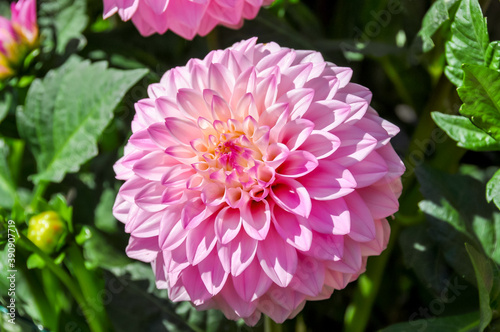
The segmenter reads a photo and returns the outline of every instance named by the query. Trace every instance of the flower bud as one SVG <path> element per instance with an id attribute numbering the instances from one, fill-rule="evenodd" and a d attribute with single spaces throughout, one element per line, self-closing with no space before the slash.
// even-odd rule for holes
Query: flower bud
<path id="1" fill-rule="evenodd" d="M 28 232 L 27 237 L 38 247 L 43 251 L 50 254 L 55 250 L 59 242 L 66 233 L 66 226 L 57 213 L 53 211 L 46 211 L 34 216 L 29 219 Z"/>

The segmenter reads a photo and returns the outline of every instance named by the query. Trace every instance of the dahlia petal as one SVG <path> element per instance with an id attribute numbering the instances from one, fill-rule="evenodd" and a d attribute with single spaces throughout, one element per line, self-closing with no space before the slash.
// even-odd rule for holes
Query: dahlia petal
<path id="1" fill-rule="evenodd" d="M 348 235 L 353 239 L 358 242 L 365 242 L 370 241 L 374 239 L 376 234 L 374 221 L 371 215 L 370 211 L 362 198 L 357 192 L 354 192 L 344 197 L 346 203 L 350 212 L 351 226 L 350 232 Z"/>
<path id="2" fill-rule="evenodd" d="M 290 285 L 294 289 L 299 292 L 307 296 L 314 297 L 321 293 L 323 287 L 325 276 L 325 269 L 324 264 L 319 262 L 313 258 L 299 254 L 297 270 L 298 271 L 295 275 Z"/>
<path id="3" fill-rule="evenodd" d="M 390 228 L 389 224 L 386 219 L 376 219 L 375 222 L 376 234 L 376 238 L 369 242 L 364 243 L 360 243 L 361 252 L 363 256 L 368 256 L 379 255 L 387 246 L 390 234 Z"/>
<path id="4" fill-rule="evenodd" d="M 371 100 L 372 94 L 370 90 L 360 85 L 352 83 L 348 83 L 344 88 L 338 90 L 335 97 L 339 100 L 348 103 L 351 107 L 351 113 L 346 121 L 355 121 L 361 119 L 365 114 L 368 108 L 368 106 Z"/>
<path id="5" fill-rule="evenodd" d="M 314 155 L 307 151 L 299 150 L 291 151 L 287 158 L 276 170 L 277 173 L 282 176 L 294 178 L 303 176 L 311 172 L 318 166 L 318 162 Z"/>
<path id="6" fill-rule="evenodd" d="M 310 197 L 317 200 L 333 200 L 351 193 L 357 185 L 355 180 L 350 171 L 335 162 L 324 159 L 320 161 L 319 165 L 315 170 L 301 178 L 300 179 L 301 183 L 306 187 Z M 329 178 L 329 182 L 324 180 Z"/>
<path id="7" fill-rule="evenodd" d="M 155 143 L 157 147 L 161 148 L 163 150 L 175 143 L 169 133 L 165 125 L 165 123 L 161 122 L 163 123 L 157 123 L 150 125 L 147 129 L 147 131 L 149 135 L 151 140 Z"/>
<path id="8" fill-rule="evenodd" d="M 194 199 L 187 202 L 183 207 L 181 214 L 181 220 L 182 224 L 185 229 L 192 229 L 196 227 L 204 220 L 210 216 L 215 212 L 214 209 L 210 209 L 209 207 L 205 205 L 201 199 Z"/>
<path id="9" fill-rule="evenodd" d="M 313 130 L 305 142 L 301 145 L 301 149 L 306 151 L 314 156 L 317 160 L 326 158 L 333 154 L 341 144 L 340 139 L 336 136 L 328 132 Z"/>
<path id="10" fill-rule="evenodd" d="M 113 208 L 113 215 L 115 218 L 123 223 L 125 223 L 127 219 L 128 214 L 130 210 L 131 204 L 124 199 L 120 194 L 118 194 L 115 201 Z"/>
<path id="11" fill-rule="evenodd" d="M 211 183 L 211 184 L 206 185 L 203 189 L 201 193 L 201 199 L 203 203 L 209 206 L 217 206 L 221 204 L 221 203 L 225 201 L 225 187 L 221 185 L 215 183 Z"/>
<path id="12" fill-rule="evenodd" d="M 297 291 L 289 290 L 283 288 L 278 285 L 272 285 L 270 289 L 267 293 L 272 301 L 278 306 L 285 308 L 289 312 L 287 317 L 289 317 L 292 311 L 305 299 L 305 295 Z"/>
<path id="13" fill-rule="evenodd" d="M 280 236 L 290 245 L 301 251 L 307 251 L 311 248 L 313 235 L 309 225 L 308 226 L 307 220 L 285 211 L 274 204 L 272 211 L 272 220 L 275 227 Z"/>
<path id="14" fill-rule="evenodd" d="M 397 198 L 390 186 L 391 185 L 384 180 L 381 180 L 375 185 L 369 187 L 363 188 L 358 191 L 363 200 L 370 210 L 371 214 L 374 219 L 382 219 L 387 217 L 393 214 L 398 211 L 399 207 L 399 203 Z"/>
<path id="15" fill-rule="evenodd" d="M 259 114 L 261 114 L 275 102 L 277 94 L 277 84 L 278 84 L 277 80 L 276 75 L 270 75 L 265 77 L 262 81 L 257 84 L 254 95 L 253 95 L 255 100 L 256 106 L 258 110 Z"/>
<path id="16" fill-rule="evenodd" d="M 217 63 L 209 64 L 208 76 L 209 80 L 209 88 L 215 91 L 225 100 L 230 100 L 232 91 L 232 87 L 234 87 L 235 79 L 233 75 L 222 65 Z"/>
<path id="17" fill-rule="evenodd" d="M 228 278 L 226 285 L 222 291 L 221 294 L 224 299 L 229 305 L 234 312 L 240 317 L 250 317 L 255 310 L 257 306 L 257 301 L 249 302 L 245 301 L 239 296 L 234 287 L 234 281 L 232 278 Z"/>
<path id="18" fill-rule="evenodd" d="M 346 168 L 362 160 L 374 150 L 377 144 L 377 140 L 368 133 L 358 129 L 356 127 L 343 125 L 341 130 L 339 127 L 335 132 L 335 135 L 342 141 L 341 145 L 333 155 L 329 157 Z"/>
<path id="19" fill-rule="evenodd" d="M 313 200 L 311 212 L 309 219 L 311 228 L 317 232 L 325 234 L 344 235 L 349 234 L 351 227 L 350 213 L 347 204 L 343 198 L 338 198 L 333 201 L 334 202 Z"/>
<path id="20" fill-rule="evenodd" d="M 357 188 L 361 188 L 369 186 L 386 176 L 388 169 L 387 165 L 382 157 L 375 151 L 364 158 L 363 162 L 357 163 L 349 167 L 349 170 L 355 179 L 357 184 Z"/>
<path id="21" fill-rule="evenodd" d="M 280 178 L 273 185 L 270 192 L 271 196 L 276 204 L 278 205 L 286 211 L 301 216 L 305 218 L 309 217 L 312 205 L 308 190 L 298 181 L 288 178 Z"/>
<path id="22" fill-rule="evenodd" d="M 405 168 L 404 164 L 400 158 L 391 146 L 387 145 L 380 148 L 376 150 L 379 155 L 383 158 L 386 163 L 388 167 L 388 172 L 387 176 L 389 181 L 393 179 L 401 177 L 405 173 Z"/>
<path id="23" fill-rule="evenodd" d="M 233 90 L 233 95 L 232 93 L 230 104 L 233 109 L 240 110 L 238 106 L 241 102 L 242 98 L 247 95 L 252 96 L 251 93 L 255 90 L 256 84 L 256 72 L 254 66 L 250 66 L 244 71 L 236 78 L 235 83 Z M 244 113 L 238 110 L 237 114 L 242 114 Z M 249 115 L 246 113 L 245 117 Z"/>
<path id="24" fill-rule="evenodd" d="M 332 261 L 325 263 L 328 269 L 344 273 L 349 273 L 354 274 L 358 273 L 362 266 L 362 263 L 359 244 L 353 240 L 345 236 L 344 241 L 344 250 L 342 259 L 337 261 Z"/>
<path id="25" fill-rule="evenodd" d="M 153 212 L 157 212 L 163 210 L 166 206 L 162 202 L 162 196 L 165 189 L 161 184 L 154 182 L 148 184 L 144 186 L 142 190 L 137 193 L 135 197 L 135 203 L 142 209 L 146 211 Z"/>
<path id="26" fill-rule="evenodd" d="M 292 151 L 300 147 L 310 135 L 314 128 L 314 123 L 308 120 L 304 119 L 297 119 L 287 123 L 280 132 L 278 140 L 284 144 Z"/>
<path id="27" fill-rule="evenodd" d="M 283 323 L 291 314 L 291 310 L 285 308 L 277 304 L 273 301 L 267 296 L 263 296 L 259 301 L 257 308 L 264 314 L 271 318 L 274 321 L 279 324 Z"/>
<path id="28" fill-rule="evenodd" d="M 231 273 L 231 275 L 236 276 L 240 275 L 251 263 L 255 256 L 257 248 L 258 241 L 250 237 L 243 232 L 240 232 L 233 241 L 225 245 L 219 245 L 218 250 L 219 257 L 225 269 Z"/>
<path id="29" fill-rule="evenodd" d="M 186 241 L 185 241 L 175 248 L 171 250 L 163 250 L 163 257 L 165 262 L 165 266 L 167 273 L 172 274 L 179 272 L 183 272 L 184 269 L 190 265 L 187 258 L 186 253 Z M 180 277 L 180 273 L 176 276 Z"/>
<path id="30" fill-rule="evenodd" d="M 160 181 L 166 172 L 168 172 L 170 167 L 174 166 L 178 162 L 162 151 L 154 151 L 143 157 L 134 164 L 132 169 L 134 173 L 147 180 L 156 181 Z"/>
<path id="31" fill-rule="evenodd" d="M 341 235 L 323 234 L 317 232 L 313 232 L 311 248 L 302 254 L 314 257 L 320 260 L 336 261 L 341 259 L 343 255 L 344 247 L 344 236 Z"/>
<path id="32" fill-rule="evenodd" d="M 192 167 L 182 164 L 178 164 L 174 165 L 165 168 L 167 168 L 161 175 L 160 182 L 161 180 L 162 185 L 167 186 L 177 186 L 183 183 L 186 183 L 187 181 L 195 172 Z"/>
<path id="33" fill-rule="evenodd" d="M 175 207 L 168 207 L 162 217 L 159 227 L 160 230 L 159 235 L 159 243 L 162 250 L 171 250 L 179 246 L 185 239 L 189 231 L 183 228 L 180 221 L 181 217 L 181 208 Z"/>
<path id="34" fill-rule="evenodd" d="M 215 119 L 226 122 L 227 121 L 231 118 L 231 112 L 229 108 L 229 107 L 224 99 L 216 95 L 212 96 L 211 109 L 212 117 Z"/>
<path id="35" fill-rule="evenodd" d="M 281 287 L 287 287 L 290 283 L 297 268 L 297 254 L 296 249 L 286 245 L 286 243 L 279 235 L 275 229 L 271 227 L 265 241 L 258 242 L 257 254 L 261 267 L 270 279 L 276 284 Z"/>
<path id="36" fill-rule="evenodd" d="M 209 217 L 202 222 L 198 227 L 191 229 L 188 233 L 186 239 L 186 253 L 188 262 L 193 265 L 197 265 L 207 257 L 212 251 L 216 244 L 217 240 L 214 229 L 214 217 Z"/>
<path id="37" fill-rule="evenodd" d="M 251 237 L 257 240 L 264 240 L 268 234 L 271 222 L 270 210 L 268 202 L 265 200 L 257 202 L 255 201 L 251 201 L 242 208 L 240 210 L 242 221 L 243 227 L 246 233 Z"/>
<path id="38" fill-rule="evenodd" d="M 270 144 L 263 159 L 264 159 L 265 163 L 270 166 L 276 168 L 278 167 L 287 159 L 290 152 L 287 146 L 283 144 L 279 143 L 272 143 L 274 144 Z"/>
<path id="39" fill-rule="evenodd" d="M 307 88 L 298 88 L 290 91 L 278 98 L 277 102 L 287 102 L 291 105 L 290 119 L 295 120 L 302 117 L 306 113 L 310 106 L 314 98 L 314 90 Z"/>
<path id="40" fill-rule="evenodd" d="M 128 246 L 126 248 L 126 252 L 128 257 L 149 263 L 156 259 L 160 250 L 158 244 L 158 237 L 142 238 L 131 236 L 129 240 Z"/>
<path id="41" fill-rule="evenodd" d="M 216 251 L 212 251 L 209 255 L 198 264 L 198 269 L 202 280 L 206 288 L 211 295 L 217 295 L 221 291 L 224 286 L 229 274 L 225 272 L 219 259 Z"/>
<path id="42" fill-rule="evenodd" d="M 215 222 L 215 233 L 219 242 L 223 244 L 226 244 L 233 240 L 239 232 L 241 228 L 242 224 L 239 209 L 234 209 L 227 207 L 225 207 L 218 213 Z"/>
<path id="43" fill-rule="evenodd" d="M 177 94 L 177 103 L 181 106 L 185 113 L 189 114 L 193 119 L 197 119 L 200 117 L 208 118 L 211 115 L 201 94 L 197 91 L 193 89 L 188 89 L 184 88 L 179 90 Z"/>
<path id="44" fill-rule="evenodd" d="M 163 258 L 163 254 L 161 251 L 157 252 L 156 258 L 152 261 L 151 262 L 151 266 L 155 274 L 156 287 L 160 289 L 163 289 L 168 288 L 167 274 L 165 270 L 165 263 Z"/>
<path id="45" fill-rule="evenodd" d="M 129 139 L 129 143 L 135 147 L 135 148 L 143 150 L 156 150 L 157 146 L 154 141 L 151 140 L 148 132 L 147 129 L 143 129 L 137 131 L 133 133 Z"/>
<path id="46" fill-rule="evenodd" d="M 140 209 L 133 205 L 129 212 L 129 217 L 125 226 L 125 231 L 129 233 L 133 236 L 140 238 L 145 238 L 159 235 L 159 224 L 162 217 L 162 213 L 153 213 L 144 211 Z"/>
<path id="47" fill-rule="evenodd" d="M 179 119 L 178 118 L 169 117 L 165 119 L 165 124 L 167 129 L 172 136 L 180 143 L 185 145 L 189 145 L 191 140 L 193 140 L 201 136 L 201 133 L 197 125 L 191 121 Z"/>
<path id="48" fill-rule="evenodd" d="M 201 305 L 206 301 L 211 298 L 212 294 L 207 290 L 199 272 L 198 267 L 194 266 L 187 266 L 181 274 L 182 284 L 183 282 L 184 287 L 190 298 L 190 301 L 195 305 Z"/>
<path id="49" fill-rule="evenodd" d="M 314 123 L 316 130 L 329 131 L 337 127 L 345 121 L 349 115 L 351 111 L 351 107 L 347 104 L 343 102 L 336 100 L 322 100 L 313 102 L 307 111 L 302 117 Z"/>

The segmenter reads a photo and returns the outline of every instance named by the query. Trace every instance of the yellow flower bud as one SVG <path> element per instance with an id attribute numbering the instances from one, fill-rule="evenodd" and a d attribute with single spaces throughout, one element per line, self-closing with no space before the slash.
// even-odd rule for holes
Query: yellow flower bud
<path id="1" fill-rule="evenodd" d="M 50 254 L 55 250 L 57 245 L 61 238 L 66 232 L 66 226 L 57 213 L 53 211 L 46 211 L 34 216 L 29 219 L 28 232 L 27 237 L 38 247 L 43 251 Z"/>

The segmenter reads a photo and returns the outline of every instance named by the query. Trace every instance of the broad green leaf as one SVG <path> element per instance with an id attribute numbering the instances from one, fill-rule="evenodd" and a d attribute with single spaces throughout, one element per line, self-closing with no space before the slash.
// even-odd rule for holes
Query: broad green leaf
<path id="1" fill-rule="evenodd" d="M 421 185 L 421 191 L 427 200 L 420 203 L 420 208 L 431 217 L 448 224 L 463 235 L 464 241 L 482 247 L 487 255 L 495 261 L 500 264 L 500 213 L 493 204 L 487 203 L 485 195 L 486 187 L 484 183 L 469 176 L 458 174 L 451 175 L 426 167 L 417 168 L 416 174 Z M 445 254 L 449 262 L 457 264 L 466 264 L 461 258 L 465 253 L 458 257 L 459 262 L 454 262 L 452 253 L 449 249 Z M 447 237 L 454 235 L 443 233 L 443 241 L 447 241 Z"/>
<path id="2" fill-rule="evenodd" d="M 485 57 L 485 65 L 489 67 L 491 69 L 500 69 L 500 41 L 492 41 L 488 46 Z"/>
<path id="3" fill-rule="evenodd" d="M 466 244 L 467 251 L 474 268 L 477 280 L 477 286 L 479 294 L 480 306 L 480 318 L 479 331 L 482 332 L 488 326 L 492 319 L 493 314 L 490 305 L 490 295 L 493 285 L 493 271 L 491 266 L 489 260 L 476 250 L 473 246 Z"/>
<path id="4" fill-rule="evenodd" d="M 40 14 L 39 23 L 43 37 L 42 41 L 51 49 L 55 49 L 57 53 L 62 54 L 80 49 L 86 44 L 85 39 L 81 34 L 86 27 L 88 22 L 88 18 L 86 12 L 87 0 L 47 0 L 40 3 Z"/>
<path id="5" fill-rule="evenodd" d="M 411 315 L 408 322 L 401 323 L 393 325 L 379 331 L 380 332 L 412 332 L 416 331 L 435 332 L 453 331 L 454 332 L 469 332 L 476 331 L 479 324 L 479 313 L 475 312 L 454 316 L 425 319 L 414 319 L 414 316 L 417 315 L 415 318 L 420 318 L 417 311 Z"/>
<path id="6" fill-rule="evenodd" d="M 462 67 L 465 74 L 463 86 L 458 89 L 459 96 L 464 103 L 460 109 L 460 113 L 465 116 L 469 117 L 474 124 L 485 131 L 495 139 L 500 141 L 500 93 L 500 71 L 490 69 L 484 66 L 472 65 L 467 64 Z"/>
<path id="7" fill-rule="evenodd" d="M 461 2 L 451 26 L 452 37 L 446 44 L 446 57 L 448 65 L 445 69 L 445 73 L 452 83 L 459 87 L 462 83 L 463 73 L 461 68 L 463 63 L 471 64 L 484 65 L 485 61 L 485 55 L 489 42 L 488 32 L 487 31 L 486 20 L 483 16 L 478 0 L 461 0 Z"/>
<path id="8" fill-rule="evenodd" d="M 437 125 L 449 135 L 453 140 L 457 141 L 457 145 L 464 148 L 475 151 L 496 151 L 500 150 L 500 141 L 496 140 L 477 127 L 466 117 L 445 114 L 438 112 L 432 112 L 431 116 Z"/>
<path id="9" fill-rule="evenodd" d="M 0 140 L 0 207 L 11 209 L 13 205 L 15 200 L 16 194 L 16 188 L 9 169 L 6 157 L 8 149 L 3 140 Z"/>
<path id="10" fill-rule="evenodd" d="M 399 237 L 399 242 L 402 252 L 404 260 L 406 266 L 413 269 L 414 272 L 421 281 L 421 283 L 427 285 L 436 294 L 440 294 L 445 291 L 447 286 L 443 281 L 452 278 L 452 269 L 447 265 L 439 242 L 434 240 L 430 235 L 433 230 L 432 225 L 423 224 L 417 225 L 403 229 Z"/>
<path id="11" fill-rule="evenodd" d="M 486 195 L 488 202 L 489 202 L 493 201 L 500 210 L 500 171 L 499 169 L 489 181 L 488 180 L 487 187 Z"/>
<path id="12" fill-rule="evenodd" d="M 434 43 L 432 39 L 434 35 L 444 23 L 450 19 L 449 15 L 449 11 L 452 6 L 460 0 L 438 0 L 433 3 L 425 15 L 422 22 L 422 26 L 417 36 L 421 39 L 421 45 L 423 53 L 430 51 L 434 47 Z M 417 45 L 415 41 L 414 46 Z"/>
<path id="13" fill-rule="evenodd" d="M 63 67 L 50 71 L 43 80 L 38 79 L 34 81 L 29 90 L 25 107 L 17 110 L 18 129 L 22 137 L 28 141 L 37 162 L 38 172 L 33 178 L 34 182 L 44 181 L 59 182 L 63 179 L 66 173 L 78 171 L 81 165 L 97 154 L 97 140 L 112 118 L 114 109 L 131 86 L 146 74 L 146 70 L 134 70 L 126 71 L 108 68 L 106 62 L 100 62 L 92 64 L 88 61 L 81 61 L 72 58 Z"/>

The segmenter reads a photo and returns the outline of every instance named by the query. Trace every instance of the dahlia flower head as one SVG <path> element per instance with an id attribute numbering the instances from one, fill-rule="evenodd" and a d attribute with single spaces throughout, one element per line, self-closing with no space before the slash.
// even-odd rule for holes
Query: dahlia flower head
<path id="1" fill-rule="evenodd" d="M 0 80 L 10 77 L 15 73 L 16 69 L 22 62 L 27 54 L 36 47 L 38 36 L 38 28 L 36 16 L 36 0 L 20 0 L 16 3 L 11 3 L 11 19 L 0 16 Z"/>
<path id="2" fill-rule="evenodd" d="M 163 34 L 169 29 L 184 38 L 191 40 L 198 34 L 205 37 L 216 25 L 222 25 L 231 28 L 241 28 L 244 19 L 252 19 L 256 17 L 261 6 L 270 4 L 275 0 L 104 0 L 104 10 L 103 17 L 106 19 L 118 12 L 122 20 L 127 21 L 131 19 L 139 31 L 144 37 L 156 33 Z"/>
<path id="3" fill-rule="evenodd" d="M 191 59 L 186 66 L 174 68 L 165 73 L 160 82 L 149 86 L 148 97 L 136 103 L 132 131 L 123 156 L 114 166 L 117 178 L 125 181 L 118 193 L 113 212 L 131 236 L 126 251 L 129 257 L 151 263 L 158 288 L 166 288 L 172 301 L 190 301 L 198 310 L 218 308 L 230 319 L 243 318 L 248 325 L 255 325 L 263 312 L 278 323 L 297 314 L 308 300 L 328 299 L 335 289 L 342 289 L 364 271 L 368 256 L 381 254 L 387 244 L 391 228 L 385 218 L 397 211 L 404 166 L 388 141 L 399 131 L 397 127 L 379 117 L 376 111 L 369 106 L 371 94 L 367 88 L 350 82 L 352 70 L 324 61 L 320 53 L 283 48 L 275 43 L 257 44 L 254 38 L 237 43 L 228 49 L 212 51 L 203 60 Z"/>

